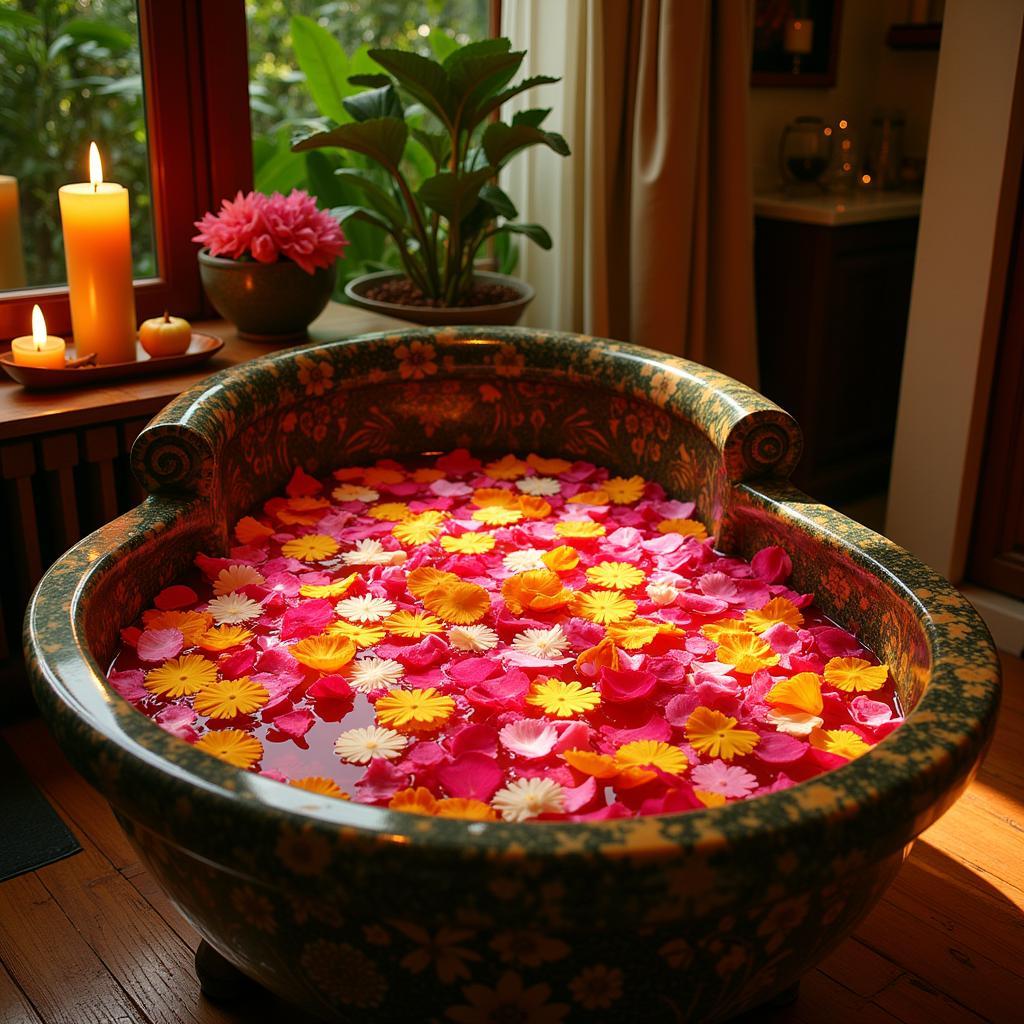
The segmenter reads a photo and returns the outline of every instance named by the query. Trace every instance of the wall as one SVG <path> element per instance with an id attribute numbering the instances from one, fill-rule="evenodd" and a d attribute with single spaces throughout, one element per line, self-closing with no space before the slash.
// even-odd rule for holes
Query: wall
<path id="1" fill-rule="evenodd" d="M 955 582 L 962 577 L 976 491 L 995 347 L 1003 303 L 1006 271 L 1021 164 L 1020 110 L 1013 109 L 1019 82 L 1024 0 L 948 0 L 937 84 L 907 338 L 886 527 L 889 536 Z"/>
<path id="2" fill-rule="evenodd" d="M 848 0 L 843 4 L 837 81 L 835 88 L 751 88 L 750 116 L 755 190 L 764 191 L 778 185 L 777 156 L 778 141 L 786 124 L 798 115 L 816 115 L 827 121 L 845 117 L 859 130 L 859 144 L 863 146 L 872 112 L 877 108 L 896 108 L 906 113 L 905 154 L 912 157 L 925 157 L 938 56 L 935 51 L 894 51 L 884 43 L 889 25 L 907 20 L 909 0 Z"/>

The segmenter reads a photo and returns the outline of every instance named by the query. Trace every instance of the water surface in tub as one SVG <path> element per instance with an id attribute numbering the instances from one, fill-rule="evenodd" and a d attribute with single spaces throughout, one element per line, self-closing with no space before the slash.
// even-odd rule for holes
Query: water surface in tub
<path id="1" fill-rule="evenodd" d="M 657 483 L 615 476 L 587 462 L 510 455 L 485 463 L 463 451 L 406 462 L 342 468 L 323 481 L 297 470 L 285 492 L 236 524 L 229 557 L 198 556 L 192 575 L 160 593 L 139 624 L 126 629 L 108 678 L 115 689 L 163 727 L 232 763 L 313 790 L 419 813 L 513 820 L 560 818 L 594 819 L 699 808 L 787 787 L 863 754 L 902 720 L 890 676 L 868 650 L 787 585 L 791 563 L 782 548 L 767 548 L 747 562 L 715 552 L 690 503 L 668 499 Z"/>

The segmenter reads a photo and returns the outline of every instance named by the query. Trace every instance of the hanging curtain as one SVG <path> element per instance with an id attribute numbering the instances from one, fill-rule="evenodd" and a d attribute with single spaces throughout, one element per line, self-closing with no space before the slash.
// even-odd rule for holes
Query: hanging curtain
<path id="1" fill-rule="evenodd" d="M 565 135 L 574 153 L 567 160 L 536 147 L 511 165 L 506 184 L 524 220 L 535 220 L 550 228 L 555 244 L 550 253 L 525 245 L 519 271 L 539 293 L 526 323 L 619 338 L 703 362 L 751 384 L 758 383 L 754 311 L 752 185 L 747 123 L 753 0 L 505 0 L 502 28 L 517 48 L 528 50 L 526 73 L 562 74 L 562 83 L 519 97 L 517 107 L 553 106 L 547 125 Z"/>

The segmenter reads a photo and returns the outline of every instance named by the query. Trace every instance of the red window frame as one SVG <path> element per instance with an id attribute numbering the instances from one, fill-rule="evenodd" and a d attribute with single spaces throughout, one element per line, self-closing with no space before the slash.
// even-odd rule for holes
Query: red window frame
<path id="1" fill-rule="evenodd" d="M 139 19 L 158 276 L 135 281 L 136 305 L 139 320 L 167 309 L 188 317 L 209 313 L 199 279 L 193 222 L 227 196 L 252 187 L 253 174 L 248 95 L 247 33 L 243 0 L 139 0 Z M 27 333 L 32 304 L 41 304 L 50 330 L 67 336 L 71 333 L 70 312 L 66 285 L 0 293 L 0 339 Z"/>

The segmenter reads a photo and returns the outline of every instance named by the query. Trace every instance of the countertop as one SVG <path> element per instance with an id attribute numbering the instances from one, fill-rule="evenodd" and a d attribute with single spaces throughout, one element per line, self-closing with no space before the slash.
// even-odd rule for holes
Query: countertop
<path id="1" fill-rule="evenodd" d="M 780 191 L 762 193 L 755 196 L 754 205 L 755 215 L 759 217 L 827 226 L 837 226 L 919 217 L 921 204 L 921 193 L 912 191 L 863 190 L 850 193 L 806 193 L 787 195 Z"/>

